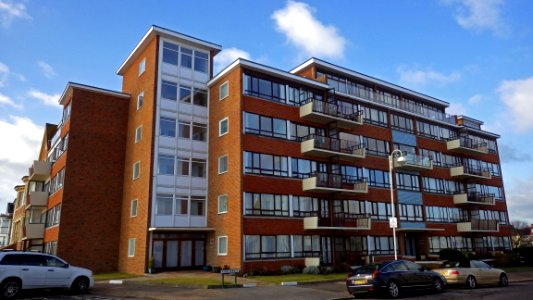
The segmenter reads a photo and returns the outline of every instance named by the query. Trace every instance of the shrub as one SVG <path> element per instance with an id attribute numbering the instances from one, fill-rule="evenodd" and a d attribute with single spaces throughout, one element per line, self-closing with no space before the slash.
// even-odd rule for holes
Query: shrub
<path id="1" fill-rule="evenodd" d="M 467 259 L 467 258 L 464 253 L 456 249 L 447 248 L 439 251 L 439 256 L 441 260 L 460 261 Z"/>
<path id="2" fill-rule="evenodd" d="M 334 267 L 330 266 L 320 266 L 319 269 L 320 270 L 320 274 L 324 274 L 325 275 L 329 274 L 334 273 L 335 270 Z"/>
<path id="3" fill-rule="evenodd" d="M 289 274 L 298 273 L 298 272 L 297 268 L 289 265 L 284 265 L 280 268 L 280 272 L 283 274 Z M 296 268 L 296 272 L 295 270 Z"/>
<path id="4" fill-rule="evenodd" d="M 320 274 L 320 270 L 319 267 L 315 266 L 308 266 L 304 268 L 303 271 L 304 274 L 311 274 L 316 275 Z"/>
<path id="5" fill-rule="evenodd" d="M 347 263 L 344 262 L 339 264 L 334 267 L 334 272 L 337 273 L 344 273 L 351 272 L 351 266 Z"/>

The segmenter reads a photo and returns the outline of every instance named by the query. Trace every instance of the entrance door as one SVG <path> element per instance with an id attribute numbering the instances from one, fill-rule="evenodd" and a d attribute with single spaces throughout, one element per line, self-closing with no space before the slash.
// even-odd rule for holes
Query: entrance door
<path id="1" fill-rule="evenodd" d="M 195 250 L 194 262 L 195 266 L 197 266 L 199 267 L 204 265 L 205 251 L 205 241 L 203 240 L 196 240 L 195 243 L 194 252 Z"/>
<path id="2" fill-rule="evenodd" d="M 166 260 L 165 267 L 168 268 L 177 268 L 178 266 L 178 255 L 179 257 L 178 248 L 178 241 L 176 240 L 168 240 L 166 243 Z"/>
<path id="3" fill-rule="evenodd" d="M 332 262 L 332 256 L 331 241 L 331 237 L 321 237 L 321 263 L 324 264 L 331 264 Z"/>
<path id="4" fill-rule="evenodd" d="M 154 266 L 154 268 L 159 269 L 163 267 L 163 258 L 164 242 L 162 241 L 154 241 L 153 246 Z"/>
<path id="5" fill-rule="evenodd" d="M 405 251 L 405 255 L 408 256 L 416 257 L 417 256 L 416 247 L 417 239 L 413 236 L 406 236 L 404 240 Z"/>
<path id="6" fill-rule="evenodd" d="M 181 241 L 180 254 L 180 267 L 182 267 L 187 268 L 192 266 L 192 241 L 190 240 L 183 240 Z"/>

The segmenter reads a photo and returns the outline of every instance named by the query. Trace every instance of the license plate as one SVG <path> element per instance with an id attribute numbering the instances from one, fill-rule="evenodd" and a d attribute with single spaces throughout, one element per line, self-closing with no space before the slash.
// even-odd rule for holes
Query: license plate
<path id="1" fill-rule="evenodd" d="M 367 280 L 363 280 L 365 279 L 361 280 L 353 280 L 353 284 L 366 284 L 367 282 Z"/>

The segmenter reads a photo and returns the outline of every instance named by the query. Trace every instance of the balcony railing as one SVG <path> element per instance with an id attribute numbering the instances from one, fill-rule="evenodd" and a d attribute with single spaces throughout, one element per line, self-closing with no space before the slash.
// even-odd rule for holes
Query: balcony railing
<path id="1" fill-rule="evenodd" d="M 450 173 L 452 177 L 460 179 L 491 179 L 491 171 L 487 169 L 472 166 L 468 165 L 461 165 L 463 166 L 458 166 L 450 168 Z"/>
<path id="2" fill-rule="evenodd" d="M 34 239 L 43 238 L 44 236 L 44 232 L 45 224 L 43 223 L 27 223 L 23 228 L 23 239 Z"/>
<path id="3" fill-rule="evenodd" d="M 410 153 L 402 152 L 402 154 L 395 157 L 394 163 L 394 167 L 398 169 L 408 170 L 412 171 L 433 170 L 433 164 L 432 160 L 428 157 L 418 155 Z"/>
<path id="4" fill-rule="evenodd" d="M 457 228 L 458 232 L 498 232 L 499 230 L 499 221 L 497 220 L 489 220 L 475 219 L 471 219 L 471 221 L 469 222 L 465 222 L 457 223 Z"/>
<path id="5" fill-rule="evenodd" d="M 47 192 L 37 192 L 33 191 L 35 192 L 28 192 L 27 198 L 27 202 L 26 207 L 27 209 L 31 207 L 32 206 L 47 206 L 49 193 Z"/>
<path id="6" fill-rule="evenodd" d="M 454 204 L 463 204 L 486 205 L 495 205 L 495 194 L 491 193 L 470 192 L 469 194 L 465 193 L 457 194 L 453 196 Z"/>
<path id="7" fill-rule="evenodd" d="M 336 213 L 333 213 L 331 217 L 316 217 L 318 216 L 308 217 L 304 218 L 304 229 L 324 229 L 347 230 L 371 230 L 371 219 L 370 215 L 366 214 L 354 214 L 339 212 Z"/>
<path id="8" fill-rule="evenodd" d="M 488 145 L 486 142 L 482 142 L 476 141 L 468 137 L 463 136 L 458 138 L 447 141 L 447 150 L 460 153 L 471 154 L 488 154 Z"/>
<path id="9" fill-rule="evenodd" d="M 35 160 L 31 167 L 29 169 L 29 181 L 43 181 L 47 180 L 50 176 L 51 168 L 51 163 L 46 161 Z"/>
<path id="10" fill-rule="evenodd" d="M 347 128 L 353 128 L 363 124 L 363 111 L 351 111 L 347 108 L 339 106 L 334 102 L 329 102 L 313 99 L 308 99 L 307 101 L 303 101 L 300 107 L 300 117 L 303 119 L 318 123 L 327 124 L 327 123 L 336 122 L 338 127 Z"/>
<path id="11" fill-rule="evenodd" d="M 366 179 L 352 176 L 319 172 L 316 172 L 309 177 L 303 180 L 303 191 L 326 193 L 338 193 L 347 194 L 368 193 L 368 183 Z"/>
<path id="12" fill-rule="evenodd" d="M 301 153 L 306 154 L 323 157 L 328 157 L 337 156 L 343 159 L 352 161 L 358 159 L 365 158 L 366 150 L 363 144 L 351 141 L 316 135 L 312 134 L 301 138 Z"/>

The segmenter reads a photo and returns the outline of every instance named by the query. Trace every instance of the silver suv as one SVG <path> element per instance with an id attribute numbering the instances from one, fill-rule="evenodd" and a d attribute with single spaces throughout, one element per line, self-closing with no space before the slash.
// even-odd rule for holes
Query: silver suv
<path id="1" fill-rule="evenodd" d="M 0 253 L 0 298 L 7 299 L 12 299 L 16 297 L 21 290 L 28 289 L 51 288 L 68 288 L 77 293 L 84 293 L 93 286 L 94 282 L 92 271 L 84 268 L 71 266 L 61 259 L 53 255 L 34 252 L 14 251 L 5 251 Z"/>

